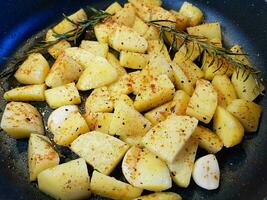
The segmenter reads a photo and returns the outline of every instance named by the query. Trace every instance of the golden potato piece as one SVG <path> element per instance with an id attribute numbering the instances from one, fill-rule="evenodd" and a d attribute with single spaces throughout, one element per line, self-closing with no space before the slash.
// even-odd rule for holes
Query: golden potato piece
<path id="1" fill-rule="evenodd" d="M 194 92 L 188 104 L 188 106 L 186 112 L 187 115 L 195 117 L 199 120 L 207 124 L 210 122 L 215 112 L 217 105 L 217 93 L 210 82 L 206 80 L 203 79 L 199 79 L 196 83 L 196 87 Z"/>
<path id="2" fill-rule="evenodd" d="M 247 101 L 243 99 L 235 99 L 227 106 L 227 110 L 232 114 L 241 122 L 245 129 L 245 131 L 252 132 L 258 131 L 257 130 L 258 126 L 260 117 L 262 110 L 261 106 L 253 102 Z"/>
<path id="3" fill-rule="evenodd" d="M 45 101 L 45 96 L 44 94 L 46 87 L 45 83 L 40 85 L 31 85 L 19 87 L 17 87 L 8 91 L 4 93 L 4 99 L 7 101 Z"/>
<path id="4" fill-rule="evenodd" d="M 88 174 L 87 169 L 86 163 L 84 159 L 80 158 L 80 159 L 73 160 L 42 171 L 38 176 L 38 185 L 39 189 L 48 195 L 56 199 L 67 200 L 71 200 L 76 199 L 76 200 L 89 198 L 91 194 L 90 185 L 90 178 Z"/>
<path id="5" fill-rule="evenodd" d="M 1 122 L 1 128 L 8 134 L 12 137 L 16 139 L 25 138 L 29 137 L 31 133 L 40 134 L 44 134 L 44 130 L 42 118 L 40 114 L 37 109 L 33 106 L 27 103 L 17 102 L 11 102 L 6 105 L 4 112 L 3 113 L 3 114 Z"/>
<path id="6" fill-rule="evenodd" d="M 36 134 L 31 134 L 29 141 L 28 148 L 28 165 L 29 169 L 30 181 L 34 181 L 37 179 L 37 175 L 44 170 L 55 166 L 59 164 L 60 159 L 58 154 L 54 149 L 48 137 L 42 135 Z"/>
<path id="7" fill-rule="evenodd" d="M 40 84 L 44 83 L 45 79 L 48 74 L 50 69 L 49 64 L 43 56 L 39 53 L 32 53 L 34 54 L 30 54 L 26 60 L 20 65 L 14 76 L 16 76 L 15 77 L 19 83 L 26 84 Z"/>
<path id="8" fill-rule="evenodd" d="M 242 125 L 238 120 L 237 118 L 232 115 L 232 114 L 222 107 L 218 106 L 215 113 L 213 121 L 213 128 L 215 132 L 219 136 L 225 147 L 229 148 L 238 144 L 241 142 L 244 135 L 244 129 Z"/>
<path id="9" fill-rule="evenodd" d="M 140 196 L 143 190 L 139 188 L 134 187 L 131 185 L 118 180 L 112 177 L 107 176 L 98 172 L 95 170 L 93 173 L 91 181 L 91 188 L 93 193 L 101 196 L 109 198 L 116 199 L 132 200 L 132 199 Z"/>

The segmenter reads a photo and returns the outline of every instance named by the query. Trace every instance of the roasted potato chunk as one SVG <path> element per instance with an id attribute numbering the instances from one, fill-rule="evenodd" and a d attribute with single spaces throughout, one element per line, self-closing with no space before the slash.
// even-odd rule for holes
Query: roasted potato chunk
<path id="1" fill-rule="evenodd" d="M 131 185 L 115 179 L 115 178 L 107 176 L 98 172 L 95 170 L 93 173 L 91 181 L 91 186 L 92 192 L 98 195 L 100 195 L 108 198 L 117 199 L 131 200 L 132 199 L 140 196 L 143 190 L 139 188 L 135 187 Z"/>
<path id="2" fill-rule="evenodd" d="M 253 102 L 247 101 L 243 99 L 235 99 L 227 106 L 227 110 L 237 118 L 242 124 L 247 132 L 253 132 L 257 131 L 258 126 L 260 117 L 262 110 L 261 106 Z"/>
<path id="3" fill-rule="evenodd" d="M 16 139 L 25 138 L 29 137 L 31 133 L 40 134 L 44 134 L 44 130 L 42 118 L 40 114 L 37 109 L 33 106 L 27 103 L 17 102 L 11 102 L 6 105 L 4 112 L 3 113 L 3 114 L 1 122 L 1 128 L 8 134 L 12 137 Z"/>
<path id="4" fill-rule="evenodd" d="M 143 145 L 150 151 L 158 156 L 163 160 L 169 163 L 172 163 L 180 152 L 194 131 L 197 125 L 198 121 L 197 119 L 192 117 L 186 116 L 180 116 L 172 115 L 164 121 L 158 124 L 148 131 L 148 132 L 143 138 Z"/>
<path id="5" fill-rule="evenodd" d="M 65 105 L 69 105 L 80 104 L 81 102 L 80 96 L 78 91 L 76 87 L 75 88 L 75 83 L 70 83 L 65 85 L 52 88 L 45 91 L 45 97 L 48 104 L 51 108 L 57 108 Z"/>
<path id="6" fill-rule="evenodd" d="M 152 191 L 160 191 L 168 189 L 172 186 L 170 174 L 167 165 L 155 155 L 150 152 L 145 148 L 141 148 L 137 146 L 134 146 L 129 149 L 124 158 L 122 164 L 122 171 L 127 181 L 131 184 L 136 187 L 141 188 Z"/>
<path id="7" fill-rule="evenodd" d="M 80 159 L 73 160 L 42 171 L 38 176 L 38 185 L 39 189 L 48 195 L 56 199 L 66 200 L 81 199 L 85 199 L 89 198 L 91 194 L 90 185 L 90 178 L 88 174 L 87 169 L 86 163 L 84 159 L 80 158 Z"/>
<path id="8" fill-rule="evenodd" d="M 26 84 L 40 84 L 44 83 L 45 80 L 47 75 L 48 75 L 50 69 L 49 64 L 43 56 L 39 53 L 32 53 L 34 54 L 30 54 L 26 60 L 20 65 L 14 76 L 16 76 L 15 77 L 19 83 Z"/>
<path id="9" fill-rule="evenodd" d="M 19 87 L 12 89 L 4 93 L 4 99 L 7 101 L 45 101 L 45 96 L 44 94 L 46 87 L 45 83 L 40 85 L 31 85 Z"/>
<path id="10" fill-rule="evenodd" d="M 196 87 L 194 92 L 188 104 L 188 106 L 186 112 L 187 115 L 195 117 L 199 120 L 207 124 L 208 123 L 210 122 L 215 112 L 217 105 L 217 93 L 210 82 L 203 79 L 199 79 L 196 84 Z"/>
<path id="11" fill-rule="evenodd" d="M 126 143 L 110 135 L 95 131 L 90 132 L 80 136 L 75 140 L 72 143 L 70 147 L 76 154 L 85 159 L 87 163 L 94 167 L 93 168 L 106 175 L 110 174 L 120 161 L 123 157 L 129 147 Z"/>
<path id="12" fill-rule="evenodd" d="M 222 107 L 218 106 L 215 113 L 213 121 L 213 128 L 215 132 L 219 136 L 225 147 L 229 148 L 238 144 L 242 141 L 244 134 L 244 128 L 237 118 L 232 115 L 232 114 Z"/>
<path id="13" fill-rule="evenodd" d="M 29 169 L 30 181 L 34 181 L 37 179 L 37 175 L 44 170 L 55 166 L 59 164 L 60 159 L 58 154 L 54 149 L 48 137 L 42 135 L 36 134 L 31 134 L 29 141 L 28 148 L 28 165 Z"/>

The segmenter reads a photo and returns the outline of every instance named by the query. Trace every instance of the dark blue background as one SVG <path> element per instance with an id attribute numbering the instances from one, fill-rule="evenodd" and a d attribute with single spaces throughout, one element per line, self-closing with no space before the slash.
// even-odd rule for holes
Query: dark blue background
<path id="1" fill-rule="evenodd" d="M 229 150 L 225 150 L 217 155 L 221 166 L 222 174 L 221 186 L 219 190 L 213 191 L 206 191 L 192 184 L 189 189 L 174 189 L 186 199 L 210 199 L 215 200 L 246 199 L 250 200 L 263 199 L 267 194 L 267 129 L 266 122 L 267 118 L 266 97 L 261 100 L 264 110 L 259 132 L 252 136 L 247 136 L 245 141 L 241 145 Z M 103 1 L 97 0 L 7 0 L 1 0 L 0 23 L 0 67 L 3 67 L 7 57 L 10 57 L 14 51 L 22 45 L 28 38 L 61 19 L 63 13 L 69 14 L 79 8 L 89 4 L 99 8 L 105 8 L 112 0 L 107 0 Z M 265 0 L 246 1 L 240 0 L 202 0 L 198 1 L 191 1 L 200 7 L 207 15 L 207 21 L 218 21 L 222 22 L 225 42 L 229 45 L 236 43 L 241 44 L 249 54 L 252 61 L 256 66 L 264 72 L 263 76 L 266 77 L 267 51 L 267 4 Z M 27 183 L 22 177 L 27 177 L 25 169 L 23 169 L 19 172 L 15 170 L 18 162 L 20 161 L 19 153 L 25 153 L 26 149 L 26 141 L 12 141 L 13 146 L 9 149 L 4 146 L 7 136 L 1 135 L 0 140 L 0 199 L 18 199 L 25 200 L 36 199 L 40 200 L 49 199 L 31 184 Z M 165 0 L 164 5 L 169 8 L 178 9 L 183 2 L 179 0 Z M 8 160 L 10 155 L 13 158 L 12 162 Z"/>

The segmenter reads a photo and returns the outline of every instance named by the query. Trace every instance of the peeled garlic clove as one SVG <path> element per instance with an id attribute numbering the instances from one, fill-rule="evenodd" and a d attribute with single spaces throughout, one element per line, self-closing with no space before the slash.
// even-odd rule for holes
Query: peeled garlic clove
<path id="1" fill-rule="evenodd" d="M 79 112 L 79 110 L 77 106 L 75 105 L 66 105 L 68 106 L 63 106 L 58 108 L 51 113 L 48 119 L 48 129 L 53 133 L 54 133 L 56 129 L 60 127 L 61 123 L 66 120 L 66 119 L 71 113 L 75 112 Z"/>
<path id="2" fill-rule="evenodd" d="M 205 189 L 210 190 L 217 189 L 219 185 L 220 173 L 220 171 L 217 159 L 216 158 L 213 154 L 209 154 L 207 155 L 202 157 L 196 160 L 193 171 L 192 175 L 193 179 L 197 185 Z"/>

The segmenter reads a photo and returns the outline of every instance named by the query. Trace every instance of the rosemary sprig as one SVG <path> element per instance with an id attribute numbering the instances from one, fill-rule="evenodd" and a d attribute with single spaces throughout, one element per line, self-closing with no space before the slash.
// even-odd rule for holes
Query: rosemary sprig
<path id="1" fill-rule="evenodd" d="M 61 41 L 61 40 L 74 41 L 74 45 L 75 44 L 77 43 L 77 39 L 88 29 L 92 29 L 94 25 L 104 21 L 111 16 L 110 14 L 105 12 L 106 11 L 96 9 L 91 7 L 87 7 L 87 9 L 91 15 L 87 20 L 79 21 L 80 22 L 75 22 L 69 18 L 69 17 L 64 14 L 63 15 L 65 19 L 75 25 L 75 28 L 71 30 L 64 33 L 58 33 L 53 30 L 54 34 L 53 35 L 56 39 L 52 41 L 42 41 L 40 42 L 28 52 L 28 54 L 33 53 L 41 52 L 54 45 Z"/>
<path id="2" fill-rule="evenodd" d="M 242 62 L 235 58 L 234 55 L 245 55 L 247 54 L 235 53 L 225 48 L 219 47 L 214 45 L 210 43 L 206 37 L 194 35 L 191 35 L 183 31 L 177 30 L 170 26 L 161 25 L 160 23 L 162 22 L 177 23 L 169 20 L 152 20 L 150 21 L 146 21 L 147 24 L 159 28 L 160 33 L 160 37 L 162 40 L 166 40 L 165 33 L 168 32 L 172 34 L 172 41 L 170 45 L 169 51 L 174 50 L 178 51 L 183 45 L 193 41 L 193 44 L 197 45 L 199 49 L 201 49 L 208 54 L 212 56 L 212 60 L 209 66 L 211 66 L 215 62 L 215 58 L 218 57 L 227 61 L 236 67 L 237 67 L 237 76 L 240 75 L 239 71 L 242 70 L 243 72 L 241 75 L 244 82 L 248 79 L 250 75 L 254 78 L 259 91 L 261 88 L 261 83 L 260 72 L 251 65 Z M 217 71 L 223 66 L 223 61 L 221 60 L 216 71 Z M 177 43 L 178 39 L 182 41 L 178 47 Z"/>
<path id="3" fill-rule="evenodd" d="M 81 21 L 79 22 L 75 22 L 72 20 L 67 16 L 63 14 L 64 18 L 70 22 L 75 25 L 75 28 L 71 30 L 64 33 L 56 33 L 53 29 L 55 40 L 51 41 L 41 41 L 38 43 L 29 51 L 15 62 L 14 67 L 10 67 L 6 69 L 3 70 L 0 74 L 0 79 L 7 78 L 14 73 L 17 69 L 19 65 L 29 54 L 33 53 L 44 52 L 50 47 L 58 43 L 63 40 L 74 41 L 74 45 L 75 44 L 77 43 L 77 39 L 87 30 L 92 30 L 94 25 L 95 25 L 108 19 L 111 15 L 102 10 L 99 10 L 88 6 L 85 10 L 88 12 L 90 17 L 86 20 Z"/>

